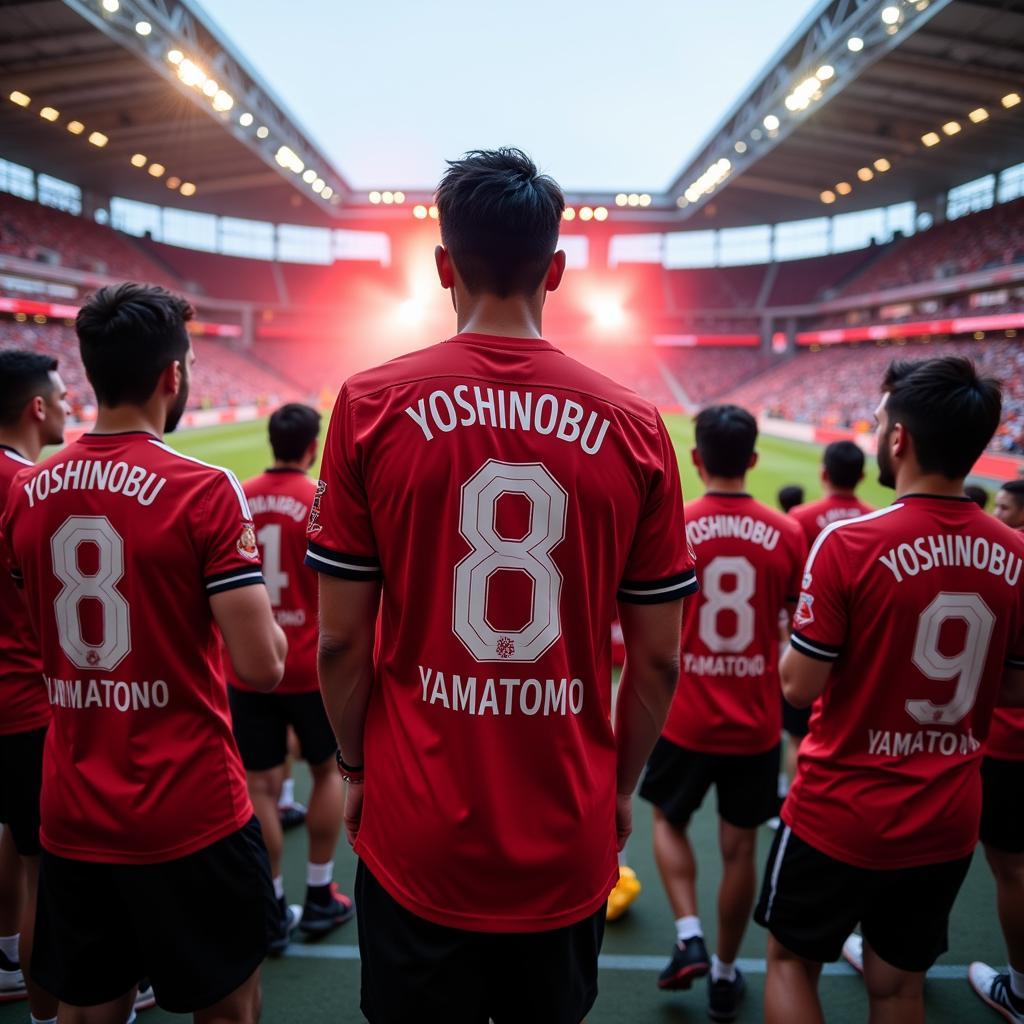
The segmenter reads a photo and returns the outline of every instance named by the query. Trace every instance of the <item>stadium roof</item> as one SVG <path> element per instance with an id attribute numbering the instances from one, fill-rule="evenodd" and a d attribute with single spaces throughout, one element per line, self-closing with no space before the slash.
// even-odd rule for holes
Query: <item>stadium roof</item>
<path id="1" fill-rule="evenodd" d="M 1024 2 L 1020 0 L 822 0 L 774 57 L 748 92 L 741 97 L 671 185 L 666 199 L 681 206 L 681 218 L 718 225 L 764 223 L 767 207 L 774 222 L 839 213 L 934 197 L 954 186 L 1024 160 Z"/>
<path id="2" fill-rule="evenodd" d="M 274 221 L 324 223 L 325 215 L 337 213 L 348 190 L 344 179 L 240 55 L 187 0 L 17 0 L 0 4 L 0 132 L 4 156 L 56 177 L 67 178 L 73 166 L 75 183 L 101 196 L 116 195 L 157 204 Z M 101 147 L 89 144 L 96 131 L 108 139 Z M 197 187 L 193 195 L 180 191 L 187 182 Z"/>

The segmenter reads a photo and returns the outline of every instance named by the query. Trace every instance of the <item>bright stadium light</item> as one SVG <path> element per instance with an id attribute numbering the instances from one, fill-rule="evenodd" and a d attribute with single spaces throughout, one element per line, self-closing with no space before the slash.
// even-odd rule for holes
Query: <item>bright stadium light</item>
<path id="1" fill-rule="evenodd" d="M 599 206 L 594 209 L 594 220 L 601 222 L 608 220 L 609 212 L 607 208 L 603 206 Z"/>
<path id="2" fill-rule="evenodd" d="M 615 204 L 620 207 L 626 206 L 628 202 L 628 195 L 624 193 L 620 193 L 615 196 Z"/>
<path id="3" fill-rule="evenodd" d="M 948 136 L 953 136 L 957 134 L 962 130 L 962 126 L 956 120 L 951 120 L 943 125 L 942 128 L 943 132 Z"/>
<path id="4" fill-rule="evenodd" d="M 429 217 L 436 220 L 439 218 L 439 211 L 437 205 L 431 205 L 428 211 Z"/>
<path id="5" fill-rule="evenodd" d="M 202 89 L 203 93 L 209 98 L 213 99 L 219 90 L 219 85 L 214 79 L 207 79 L 203 84 Z"/>
<path id="6" fill-rule="evenodd" d="M 157 162 L 154 162 L 148 167 L 147 172 L 152 177 L 157 178 L 162 177 L 165 172 L 165 166 Z"/>
<path id="7" fill-rule="evenodd" d="M 572 207 L 566 207 L 563 211 L 563 219 L 566 221 L 573 221 L 576 217 L 576 210 Z"/>
<path id="8" fill-rule="evenodd" d="M 831 80 L 835 75 L 835 68 L 831 65 L 825 64 L 817 69 L 816 76 L 819 81 L 824 82 Z"/>
<path id="9" fill-rule="evenodd" d="M 977 108 L 971 111 L 968 116 L 972 123 L 977 124 L 983 122 L 989 118 L 989 112 L 984 108 Z"/>
<path id="10" fill-rule="evenodd" d="M 627 197 L 627 202 L 628 206 L 632 207 L 636 207 L 640 205 L 640 195 L 636 193 L 630 193 Z"/>
<path id="11" fill-rule="evenodd" d="M 76 135 L 80 135 L 84 132 L 85 128 L 84 124 L 82 122 L 75 120 L 71 120 L 66 126 L 69 133 Z"/>
<path id="12" fill-rule="evenodd" d="M 316 171 L 310 167 L 303 174 L 302 178 L 305 183 L 310 184 L 316 179 L 317 175 Z"/>
<path id="13" fill-rule="evenodd" d="M 834 192 L 830 190 L 826 190 L 821 192 L 820 196 L 821 202 L 827 205 L 833 204 L 836 200 L 836 196 Z"/>
<path id="14" fill-rule="evenodd" d="M 385 191 L 381 193 L 381 200 L 383 204 L 388 205 L 392 205 L 394 202 L 394 193 L 390 191 Z"/>
<path id="15" fill-rule="evenodd" d="M 590 221 L 593 217 L 593 209 L 588 206 L 580 207 L 579 214 L 579 218 L 583 221 Z"/>
<path id="16" fill-rule="evenodd" d="M 371 191 L 368 195 L 368 199 L 370 203 L 375 205 L 381 203 L 382 199 L 382 194 L 378 191 Z"/>
<path id="17" fill-rule="evenodd" d="M 891 5 L 884 8 L 881 12 L 881 19 L 883 23 L 889 26 L 894 26 L 900 21 L 901 15 L 899 8 L 895 6 Z"/>
<path id="18" fill-rule="evenodd" d="M 109 13 L 116 13 L 120 8 L 120 4 L 119 0 L 102 0 L 102 8 Z"/>
<path id="19" fill-rule="evenodd" d="M 312 183 L 311 187 L 315 194 L 321 194 L 325 187 L 325 183 L 322 178 L 318 178 Z"/>
<path id="20" fill-rule="evenodd" d="M 599 293 L 592 296 L 587 304 L 596 328 L 602 331 L 612 331 L 625 326 L 627 318 L 620 297 Z"/>
<path id="21" fill-rule="evenodd" d="M 403 204 L 406 198 L 404 192 L 400 191 L 395 191 L 393 194 L 394 204 Z"/>
<path id="22" fill-rule="evenodd" d="M 252 114 L 248 112 L 243 112 L 239 118 L 239 124 L 243 127 L 248 127 L 252 125 L 254 119 Z"/>
<path id="23" fill-rule="evenodd" d="M 234 100 L 232 96 L 223 89 L 216 91 L 212 104 L 215 110 L 222 112 L 226 112 L 232 108 L 234 104 Z"/>
<path id="24" fill-rule="evenodd" d="M 861 52 L 864 48 L 864 42 L 862 38 L 854 36 L 847 39 L 847 47 L 851 52 L 856 53 Z"/>
<path id="25" fill-rule="evenodd" d="M 413 216 L 419 220 L 425 220 L 427 217 L 427 206 L 420 204 L 413 207 Z"/>
<path id="26" fill-rule="evenodd" d="M 865 166 L 857 170 L 857 177 L 863 182 L 867 182 L 872 180 L 874 176 L 874 172 L 870 168 Z"/>
<path id="27" fill-rule="evenodd" d="M 1021 103 L 1021 97 L 1017 92 L 1012 92 L 1002 96 L 1001 103 L 1004 108 L 1009 109 L 1015 107 Z"/>
<path id="28" fill-rule="evenodd" d="M 176 176 L 171 176 L 166 179 L 165 184 L 168 189 L 173 190 L 177 190 L 181 184 L 181 179 Z"/>
<path id="29" fill-rule="evenodd" d="M 748 147 L 746 142 L 742 140 L 738 140 L 734 145 L 735 152 L 741 155 L 747 152 Z"/>
<path id="30" fill-rule="evenodd" d="M 689 204 L 689 200 L 684 196 L 679 196 L 676 200 L 676 204 L 678 208 L 682 209 L 686 208 Z"/>
<path id="31" fill-rule="evenodd" d="M 650 206 L 652 201 L 652 197 L 648 194 L 644 193 L 639 196 L 639 205 L 642 207 L 646 207 Z"/>
<path id="32" fill-rule="evenodd" d="M 763 125 L 766 130 L 770 132 L 775 131 L 779 128 L 780 124 L 779 118 L 773 114 L 768 114 L 763 120 Z"/>
<path id="33" fill-rule="evenodd" d="M 152 31 L 152 26 L 148 21 L 140 20 L 135 24 L 135 30 L 139 36 L 148 37 Z"/>
<path id="34" fill-rule="evenodd" d="M 321 193 L 321 198 L 326 200 L 331 199 L 334 194 L 333 189 L 329 186 L 325 186 Z"/>
<path id="35" fill-rule="evenodd" d="M 130 159 L 131 165 L 137 168 L 142 168 L 147 164 L 148 159 L 143 153 L 135 153 Z"/>
<path id="36" fill-rule="evenodd" d="M 45 106 L 40 110 L 39 114 L 41 118 L 49 122 L 55 122 L 59 117 L 59 111 L 50 106 Z"/>
<path id="37" fill-rule="evenodd" d="M 259 139 L 266 139 L 269 135 L 269 128 L 265 126 L 260 126 L 257 130 L 256 134 Z"/>
<path id="38" fill-rule="evenodd" d="M 921 137 L 921 141 L 925 146 L 930 148 L 935 146 L 941 141 L 941 137 L 936 132 L 932 131 L 925 134 Z"/>
<path id="39" fill-rule="evenodd" d="M 172 64 L 177 66 L 181 64 L 184 58 L 183 54 L 180 50 L 172 49 L 167 54 L 167 60 Z"/>
<path id="40" fill-rule="evenodd" d="M 14 90 L 9 95 L 9 99 L 14 103 L 22 107 L 28 107 L 31 101 L 30 96 L 18 90 Z"/>
<path id="41" fill-rule="evenodd" d="M 180 194 L 185 197 L 191 197 L 196 193 L 197 189 L 196 184 L 187 181 L 182 183 L 179 190 Z"/>
<path id="42" fill-rule="evenodd" d="M 99 148 L 102 148 L 106 146 L 109 140 L 107 136 L 103 133 L 98 131 L 94 131 L 89 135 L 88 140 L 91 144 Z"/>
<path id="43" fill-rule="evenodd" d="M 841 181 L 835 185 L 835 192 L 839 195 L 844 196 L 849 195 L 852 191 L 852 186 L 849 182 Z"/>
<path id="44" fill-rule="evenodd" d="M 891 164 L 889 160 L 885 158 L 879 158 L 874 161 L 874 169 L 880 173 L 885 173 L 891 169 Z"/>

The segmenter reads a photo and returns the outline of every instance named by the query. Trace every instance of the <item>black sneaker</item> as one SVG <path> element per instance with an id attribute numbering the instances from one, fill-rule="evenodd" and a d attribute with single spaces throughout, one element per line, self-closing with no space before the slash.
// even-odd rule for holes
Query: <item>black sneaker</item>
<path id="1" fill-rule="evenodd" d="M 731 981 L 724 979 L 713 980 L 709 975 L 708 994 L 708 1015 L 711 1020 L 722 1022 L 730 1022 L 735 1020 L 745 991 L 745 980 L 738 967 L 735 971 L 735 979 Z"/>
<path id="2" fill-rule="evenodd" d="M 658 977 L 658 987 L 663 990 L 685 990 L 690 988 L 694 979 L 706 976 L 710 969 L 710 963 L 703 938 L 695 937 L 688 940 L 678 942 L 674 948 L 671 960 Z"/>
<path id="3" fill-rule="evenodd" d="M 300 930 L 307 935 L 323 935 L 351 919 L 355 912 L 354 902 L 350 897 L 339 892 L 335 883 L 323 886 L 308 886 L 306 899 L 302 912 Z"/>
<path id="4" fill-rule="evenodd" d="M 300 922 L 302 915 L 302 909 L 296 905 L 288 906 L 282 896 L 277 900 L 280 915 L 277 928 L 271 940 L 268 951 L 270 955 L 280 955 L 287 948 L 293 932 Z"/>
<path id="5" fill-rule="evenodd" d="M 308 811 L 305 805 L 294 801 L 293 803 L 278 807 L 279 819 L 281 824 L 282 830 L 287 831 L 298 827 L 304 824 L 306 820 Z"/>

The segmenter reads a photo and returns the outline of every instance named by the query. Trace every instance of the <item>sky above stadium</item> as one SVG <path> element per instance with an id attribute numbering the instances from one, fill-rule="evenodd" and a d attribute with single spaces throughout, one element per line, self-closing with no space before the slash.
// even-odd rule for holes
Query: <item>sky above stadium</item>
<path id="1" fill-rule="evenodd" d="M 401 0 L 388 4 L 314 0 L 285 4 L 264 0 L 201 0 L 202 5 L 355 188 L 433 188 L 444 168 L 444 160 L 468 149 L 510 144 L 524 148 L 567 189 L 661 191 L 810 9 L 810 0 L 735 0 L 727 4 L 692 0 L 521 0 L 501 5 L 471 0 Z"/>

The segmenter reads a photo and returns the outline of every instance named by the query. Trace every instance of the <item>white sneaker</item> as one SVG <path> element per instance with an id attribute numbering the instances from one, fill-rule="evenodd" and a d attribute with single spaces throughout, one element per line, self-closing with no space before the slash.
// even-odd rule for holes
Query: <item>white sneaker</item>
<path id="1" fill-rule="evenodd" d="M 863 939 L 861 935 L 853 933 L 846 940 L 843 945 L 842 952 L 843 957 L 859 974 L 863 974 L 864 969 L 863 956 Z"/>
<path id="2" fill-rule="evenodd" d="M 1013 1024 L 1024 1021 L 1024 1011 L 1018 1008 L 1017 1002 L 1012 995 L 1009 973 L 1000 973 L 985 963 L 972 961 L 968 969 L 968 981 L 978 996 L 993 1009 Z"/>
<path id="3" fill-rule="evenodd" d="M 0 1003 L 27 998 L 27 992 L 22 971 L 16 961 L 12 961 L 0 952 Z"/>
<path id="4" fill-rule="evenodd" d="M 143 1010 L 151 1008 L 156 1005 L 156 998 L 153 990 L 152 985 L 148 979 L 144 979 L 139 982 L 135 1000 L 133 1006 L 133 1011 Z"/>
<path id="5" fill-rule="evenodd" d="M 765 823 L 766 826 L 773 831 L 778 831 L 781 826 L 781 820 L 777 815 L 768 819 Z"/>

